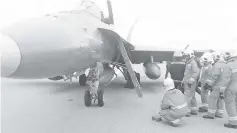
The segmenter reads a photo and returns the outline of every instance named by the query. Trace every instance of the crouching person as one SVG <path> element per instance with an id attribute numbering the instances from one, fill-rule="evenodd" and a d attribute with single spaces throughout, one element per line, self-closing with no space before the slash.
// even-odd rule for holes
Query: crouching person
<path id="1" fill-rule="evenodd" d="M 186 115 L 188 111 L 188 107 L 183 94 L 182 92 L 174 87 L 174 81 L 170 78 L 166 78 L 164 81 L 164 87 L 166 90 L 165 94 L 164 94 L 162 102 L 160 107 L 161 109 L 159 112 L 159 114 L 152 117 L 152 120 L 156 121 L 160 121 L 164 120 L 168 121 L 171 126 L 179 126 L 182 124 L 180 120 L 180 119 Z"/>

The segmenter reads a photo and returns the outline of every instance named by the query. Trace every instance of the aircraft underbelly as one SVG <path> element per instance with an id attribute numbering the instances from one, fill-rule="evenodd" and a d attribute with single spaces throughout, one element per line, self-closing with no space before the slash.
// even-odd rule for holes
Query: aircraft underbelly
<path id="1" fill-rule="evenodd" d="M 35 19 L 27 22 L 15 24 L 2 32 L 9 36 L 16 42 L 19 47 L 21 55 L 21 59 L 19 67 L 11 76 L 15 78 L 42 78 L 51 77 L 66 73 L 74 72 L 83 68 L 90 66 L 94 61 L 92 58 L 92 49 L 88 46 L 91 38 L 89 33 L 87 33 L 97 29 L 89 29 L 91 31 L 87 31 L 88 29 L 85 29 L 83 22 L 79 21 L 78 20 L 76 24 L 73 20 L 67 19 L 57 19 L 52 17 L 48 18 Z"/>

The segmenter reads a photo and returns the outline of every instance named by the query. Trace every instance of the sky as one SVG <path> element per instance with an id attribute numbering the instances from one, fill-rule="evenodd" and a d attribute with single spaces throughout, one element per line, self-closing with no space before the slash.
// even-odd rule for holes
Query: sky
<path id="1" fill-rule="evenodd" d="M 237 49 L 237 0 L 159 0 L 111 0 L 113 8 L 115 20 L 115 29 L 122 37 L 126 39 L 130 28 L 137 18 L 139 20 L 133 31 L 130 42 L 139 50 L 154 50 L 154 49 L 158 50 L 162 48 L 172 48 L 183 49 L 188 43 L 192 49 L 207 49 L 222 50 Z M 15 22 L 21 21 L 26 19 L 33 18 L 64 10 L 69 10 L 77 7 L 81 0 L 0 0 L 0 29 Z M 106 0 L 92 0 L 103 10 L 105 15 L 108 15 L 107 11 Z"/>

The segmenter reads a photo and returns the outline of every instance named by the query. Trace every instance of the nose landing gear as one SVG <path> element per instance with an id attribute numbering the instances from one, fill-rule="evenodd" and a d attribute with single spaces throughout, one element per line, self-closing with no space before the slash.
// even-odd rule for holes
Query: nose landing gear
<path id="1" fill-rule="evenodd" d="M 87 107 L 91 106 L 93 100 L 95 104 L 96 101 L 98 101 L 98 105 L 99 107 L 103 107 L 104 105 L 104 96 L 103 98 L 104 91 L 102 90 L 97 90 L 97 93 L 90 93 L 90 91 L 88 90 L 85 91 L 84 100 L 85 106 Z"/>

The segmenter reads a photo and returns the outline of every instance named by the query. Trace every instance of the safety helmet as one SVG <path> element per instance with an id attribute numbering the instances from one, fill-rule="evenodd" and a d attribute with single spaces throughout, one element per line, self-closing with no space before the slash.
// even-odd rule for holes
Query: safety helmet
<path id="1" fill-rule="evenodd" d="M 232 51 L 234 52 L 225 52 L 224 54 L 224 58 L 226 61 L 229 60 L 229 59 L 237 56 L 237 51 Z"/>
<path id="2" fill-rule="evenodd" d="M 209 63 L 208 58 L 206 57 L 204 57 L 200 59 L 200 64 L 201 62 L 202 66 Z"/>
<path id="3" fill-rule="evenodd" d="M 210 55 L 210 53 L 204 53 L 201 57 L 200 59 L 204 61 L 207 61 Z"/>
<path id="4" fill-rule="evenodd" d="M 187 61 L 194 57 L 195 57 L 194 52 L 192 49 L 186 49 L 183 53 L 183 58 Z"/>
<path id="5" fill-rule="evenodd" d="M 206 63 L 212 63 L 213 61 L 212 54 L 210 53 L 205 53 L 201 58 L 201 62 L 208 64 Z"/>
<path id="6" fill-rule="evenodd" d="M 224 52 L 223 56 L 224 54 L 224 59 L 227 60 L 229 60 L 232 56 L 230 52 Z"/>
<path id="7" fill-rule="evenodd" d="M 223 60 L 224 59 L 222 54 L 220 53 L 222 52 L 213 52 L 212 55 L 214 62 L 216 62 L 220 60 Z"/>
<path id="8" fill-rule="evenodd" d="M 165 79 L 163 83 L 164 87 L 166 90 L 170 90 L 175 88 L 174 81 L 170 78 L 169 77 Z"/>
<path id="9" fill-rule="evenodd" d="M 189 58 L 194 57 L 194 51 L 191 49 L 186 49 L 183 53 L 183 55 L 187 55 L 185 56 L 189 55 L 191 57 Z"/>

